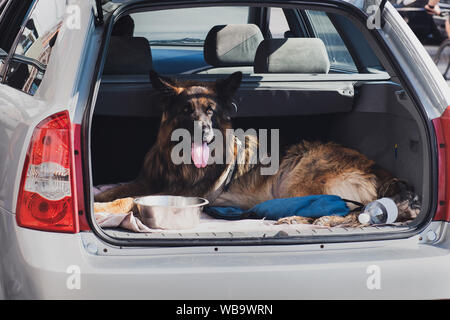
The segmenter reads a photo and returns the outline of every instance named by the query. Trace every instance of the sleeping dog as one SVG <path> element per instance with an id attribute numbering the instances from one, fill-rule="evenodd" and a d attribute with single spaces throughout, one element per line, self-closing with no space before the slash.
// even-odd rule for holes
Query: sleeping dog
<path id="1" fill-rule="evenodd" d="M 114 212 L 130 209 L 133 197 L 155 194 L 164 194 L 206 197 L 214 206 L 237 206 L 246 210 L 261 202 L 272 199 L 324 194 L 335 195 L 364 204 L 368 203 L 382 197 L 393 197 L 399 206 L 399 221 L 414 219 L 419 212 L 418 200 L 405 184 L 392 176 L 361 153 L 334 143 L 309 142 L 304 141 L 290 147 L 281 160 L 277 171 L 270 175 L 262 175 L 260 169 L 265 166 L 259 161 L 255 162 L 250 161 L 256 153 L 258 142 L 255 136 L 247 136 L 243 142 L 236 139 L 225 139 L 222 144 L 226 154 L 232 154 L 230 163 L 208 163 L 211 146 L 216 139 L 225 137 L 232 128 L 231 115 L 234 110 L 233 97 L 242 82 L 242 72 L 235 72 L 226 78 L 211 82 L 179 81 L 161 76 L 152 70 L 150 76 L 153 87 L 159 93 L 163 109 L 157 141 L 146 155 L 140 174 L 134 181 L 103 192 L 95 197 L 95 210 Z M 195 130 L 200 130 L 200 141 L 190 141 L 192 162 L 174 163 L 172 152 L 177 143 L 171 138 L 175 129 L 183 129 L 195 136 Z M 315 220 L 298 217 L 283 218 L 278 223 L 312 223 L 331 226 L 356 223 L 357 214 L 351 214 L 347 217 L 327 216 Z"/>

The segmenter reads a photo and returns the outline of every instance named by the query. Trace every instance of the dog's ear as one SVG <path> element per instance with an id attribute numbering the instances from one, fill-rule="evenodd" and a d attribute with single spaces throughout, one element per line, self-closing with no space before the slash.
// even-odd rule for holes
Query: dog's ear
<path id="1" fill-rule="evenodd" d="M 238 71 L 239 72 L 235 72 L 228 77 L 224 79 L 221 79 L 216 81 L 216 85 L 217 93 L 226 97 L 230 98 L 235 94 L 237 90 L 240 86 L 242 81 L 242 72 Z"/>
<path id="2" fill-rule="evenodd" d="M 156 72 L 154 70 L 150 70 L 150 74 L 149 72 L 151 82 L 154 89 L 163 93 L 174 94 L 172 93 L 179 94 L 184 90 L 184 89 L 176 85 L 175 81 L 169 78 L 161 76 Z"/>

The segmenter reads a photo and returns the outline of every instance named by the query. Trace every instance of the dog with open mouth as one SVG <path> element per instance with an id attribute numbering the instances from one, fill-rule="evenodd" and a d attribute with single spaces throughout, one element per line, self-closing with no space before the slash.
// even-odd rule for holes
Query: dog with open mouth
<path id="1" fill-rule="evenodd" d="M 258 148 L 258 139 L 254 136 L 246 136 L 243 142 L 238 139 L 223 139 L 224 154 L 231 154 L 232 161 L 216 162 L 209 161 L 213 151 L 211 147 L 219 138 L 227 137 L 232 129 L 231 115 L 236 110 L 232 99 L 242 82 L 242 72 L 236 72 L 223 79 L 213 82 L 179 81 L 165 77 L 151 70 L 150 77 L 153 87 L 159 93 L 163 110 L 157 140 L 145 157 L 140 174 L 134 181 L 113 188 L 95 196 L 95 212 L 107 210 L 114 212 L 121 209 L 126 198 L 132 203 L 132 198 L 145 195 L 160 194 L 206 197 L 213 206 L 235 206 L 247 210 L 257 204 L 270 199 L 296 197 L 323 194 L 337 195 L 342 198 L 366 204 L 382 197 L 391 197 L 398 203 L 408 203 L 400 207 L 398 221 L 406 221 L 416 218 L 420 210 L 418 199 L 404 182 L 400 181 L 362 154 L 352 149 L 333 143 L 312 142 L 304 141 L 290 147 L 282 158 L 277 172 L 271 175 L 262 175 L 259 169 L 265 166 L 260 161 L 252 162 Z M 190 140 L 190 161 L 174 164 L 172 152 L 178 142 L 172 140 L 173 131 L 182 128 L 193 137 L 200 131 L 200 139 Z M 351 214 L 346 217 L 326 216 L 315 220 L 299 217 L 282 218 L 278 223 L 312 223 L 329 226 L 357 224 L 357 214 Z"/>

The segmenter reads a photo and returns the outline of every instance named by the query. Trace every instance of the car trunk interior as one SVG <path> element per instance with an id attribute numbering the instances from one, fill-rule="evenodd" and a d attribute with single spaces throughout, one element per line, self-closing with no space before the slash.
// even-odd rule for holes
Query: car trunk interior
<path id="1" fill-rule="evenodd" d="M 400 86 L 390 81 L 371 80 L 365 81 L 294 81 L 278 83 L 275 89 L 271 78 L 249 76 L 244 81 L 236 96 L 238 110 L 233 119 L 233 128 L 279 129 L 281 154 L 289 146 L 303 140 L 328 142 L 332 141 L 357 150 L 413 187 L 416 194 L 422 199 L 426 184 L 426 149 L 416 113 Z M 105 79 L 101 85 L 92 122 L 91 150 L 93 186 L 131 181 L 139 174 L 145 154 L 155 142 L 159 126 L 161 112 L 154 98 L 154 92 L 149 81 L 141 80 L 125 84 Z M 225 223 L 223 232 L 191 233 L 187 230 L 177 233 L 160 231 L 152 233 L 137 234 L 118 229 L 106 229 L 110 236 L 121 238 L 203 238 L 207 237 L 220 238 L 251 238 L 277 236 L 280 232 L 228 232 Z M 286 230 L 286 235 L 302 235 L 346 234 L 356 232 L 379 232 L 407 230 L 409 223 L 392 226 L 370 226 L 354 228 L 331 228 L 314 230 L 292 229 Z M 183 78 L 199 78 L 192 75 Z M 212 81 L 216 76 L 208 76 Z M 416 218 L 411 225 L 418 223 Z"/>
<path id="2" fill-rule="evenodd" d="M 219 229 L 201 231 L 175 230 L 134 233 L 118 228 L 103 228 L 105 234 L 118 239 L 192 239 L 197 240 L 220 239 L 255 239 L 288 237 L 333 236 L 343 236 L 356 234 L 373 235 L 406 233 L 420 225 L 431 207 L 431 172 L 429 135 L 418 107 L 401 85 L 391 66 L 377 48 L 376 52 L 363 34 L 361 27 L 356 28 L 351 21 L 343 15 L 303 10 L 302 15 L 321 26 L 328 22 L 325 37 L 311 36 L 315 31 L 301 35 L 301 29 L 292 29 L 281 39 L 274 39 L 265 30 L 255 43 L 247 41 L 257 36 L 257 19 L 245 25 L 240 24 L 212 27 L 202 45 L 186 50 L 187 46 L 154 44 L 148 37 L 112 34 L 105 57 L 105 64 L 90 126 L 91 177 L 93 185 L 92 194 L 97 193 L 100 187 L 132 181 L 139 175 L 145 155 L 156 142 L 162 112 L 157 93 L 150 82 L 149 71 L 153 69 L 164 75 L 182 80 L 213 81 L 229 76 L 233 71 L 242 71 L 244 75 L 241 85 L 234 97 L 236 112 L 232 117 L 233 129 L 279 129 L 280 160 L 287 148 L 303 140 L 337 143 L 360 152 L 399 179 L 405 181 L 419 198 L 422 204 L 420 215 L 412 221 L 385 225 L 319 228 L 306 228 L 302 225 L 281 225 L 276 229 L 236 229 L 234 222 L 223 223 Z M 332 63 L 347 50 L 343 40 L 326 42 L 331 33 L 338 34 L 338 29 L 359 65 L 345 71 Z M 230 38 L 236 40 L 236 32 L 256 34 L 232 49 L 239 47 L 238 53 L 226 58 L 236 62 L 233 66 L 227 59 L 223 64 L 217 51 L 230 49 Z M 302 58 L 291 52 L 302 52 L 304 47 L 311 51 Z M 250 13 L 264 13 L 264 8 L 250 8 Z M 285 11 L 286 17 L 294 17 L 295 10 Z M 121 22 L 130 23 L 129 16 Z M 221 31 L 227 36 L 218 36 Z"/>

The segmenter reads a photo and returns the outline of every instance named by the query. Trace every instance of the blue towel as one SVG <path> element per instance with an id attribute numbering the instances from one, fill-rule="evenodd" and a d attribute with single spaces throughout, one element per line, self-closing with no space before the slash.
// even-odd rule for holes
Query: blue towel
<path id="1" fill-rule="evenodd" d="M 236 220 L 252 218 L 273 220 L 277 220 L 284 217 L 297 216 L 316 218 L 328 215 L 346 216 L 350 211 L 343 199 L 338 196 L 332 195 L 311 195 L 311 196 L 287 198 L 269 200 L 261 203 L 248 210 L 244 210 L 237 207 L 216 207 L 212 206 L 204 208 L 204 211 L 212 217 L 230 220 Z"/>

